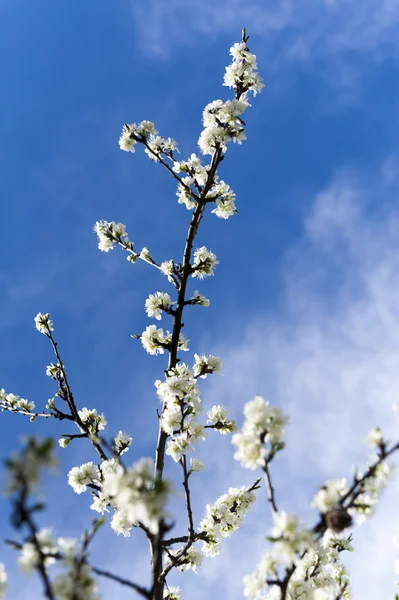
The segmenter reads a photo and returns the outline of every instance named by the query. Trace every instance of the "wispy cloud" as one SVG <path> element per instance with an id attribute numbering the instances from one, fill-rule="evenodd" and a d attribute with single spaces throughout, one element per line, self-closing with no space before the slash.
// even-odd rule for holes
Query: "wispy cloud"
<path id="1" fill-rule="evenodd" d="M 238 0 L 221 0 L 217 3 L 206 0 L 200 3 L 190 0 L 175 0 L 165 3 L 160 0 L 151 0 L 144 6 L 133 4 L 133 10 L 142 38 L 154 52 L 163 52 L 173 44 L 192 42 L 192 33 L 214 37 L 220 34 L 231 33 L 245 25 L 255 35 L 265 37 L 288 30 L 293 34 L 284 41 L 285 50 L 294 58 L 308 58 L 317 50 L 317 55 L 340 51 L 373 51 L 377 58 L 383 56 L 389 49 L 397 51 L 399 44 L 397 37 L 397 29 L 399 25 L 399 0 L 383 0 L 377 4 L 371 0 L 366 0 L 360 4 L 356 4 L 351 0 L 303 0 L 297 3 L 292 0 L 276 1 L 265 3 L 260 0 L 249 0 L 245 3 Z M 168 34 L 174 32 L 173 38 Z"/>
<path id="2" fill-rule="evenodd" d="M 132 1 L 134 20 L 144 52 L 164 59 L 173 50 L 179 51 L 184 45 L 197 43 L 206 38 L 216 39 L 225 35 L 237 36 L 244 25 L 252 35 L 257 37 L 256 46 L 266 53 L 270 62 L 267 66 L 268 71 L 281 68 L 286 63 L 302 63 L 308 68 L 313 68 L 329 83 L 354 92 L 363 68 L 356 59 L 365 55 L 373 62 L 378 62 L 389 56 L 397 56 L 399 48 L 399 0 L 365 0 L 360 3 L 349 0 L 290 0 L 265 2 L 261 0 L 220 0 L 216 2 L 205 0 L 199 2 L 192 0 L 148 0 L 145 5 Z"/>

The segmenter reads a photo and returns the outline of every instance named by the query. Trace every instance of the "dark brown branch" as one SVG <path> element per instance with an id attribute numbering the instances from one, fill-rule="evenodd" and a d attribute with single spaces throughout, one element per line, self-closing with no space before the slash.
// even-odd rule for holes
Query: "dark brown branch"
<path id="1" fill-rule="evenodd" d="M 189 535 L 188 540 L 194 539 L 195 533 L 193 520 L 193 516 L 191 502 L 189 483 L 189 476 L 187 468 L 187 458 L 184 454 L 180 462 L 182 467 L 184 476 L 183 485 L 185 492 L 186 506 L 188 518 L 188 527 Z"/>
<path id="2" fill-rule="evenodd" d="M 38 572 L 43 584 L 45 596 L 48 600 L 55 600 L 55 597 L 53 593 L 50 580 L 47 573 L 45 562 L 45 557 L 37 537 L 38 533 L 36 526 L 31 515 L 31 510 L 27 507 L 28 491 L 28 487 L 25 480 L 21 475 L 21 487 L 20 494 L 16 502 L 16 511 L 18 512 L 21 524 L 25 522 L 30 532 L 31 541 L 36 549 L 38 560 L 35 567 Z"/>
<path id="3" fill-rule="evenodd" d="M 263 469 L 265 477 L 265 481 L 267 490 L 268 500 L 270 504 L 273 514 L 276 514 L 278 511 L 277 504 L 276 504 L 274 488 L 272 483 L 270 474 L 269 469 L 269 463 L 266 459 Z"/>
<path id="4" fill-rule="evenodd" d="M 181 536 L 168 539 L 169 540 L 164 540 L 162 541 L 162 545 L 163 547 L 167 547 L 178 543 L 185 543 L 188 541 L 188 537 L 186 534 L 185 536 Z M 206 532 L 200 532 L 198 533 L 194 533 L 194 537 L 195 539 L 194 541 L 204 540 L 206 537 Z"/>
<path id="5" fill-rule="evenodd" d="M 133 589 L 142 596 L 150 600 L 151 596 L 150 591 L 143 587 L 131 581 L 114 574 L 108 571 L 103 570 L 93 566 L 89 565 L 92 571 L 96 574 L 100 576 L 105 577 L 112 580 L 117 582 L 120 584 Z"/>

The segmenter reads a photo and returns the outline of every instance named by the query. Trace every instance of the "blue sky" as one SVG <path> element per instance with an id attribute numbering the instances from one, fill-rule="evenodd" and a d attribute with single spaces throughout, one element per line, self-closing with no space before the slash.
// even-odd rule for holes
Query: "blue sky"
<path id="1" fill-rule="evenodd" d="M 215 275 L 199 287 L 211 300 L 211 308 L 190 314 L 184 321 L 192 350 L 222 354 L 226 375 L 202 386 L 205 405 L 223 402 L 239 418 L 244 402 L 259 392 L 291 414 L 287 452 L 276 465 L 276 481 L 283 506 L 313 521 L 308 502 L 324 479 L 350 474 L 353 463 L 366 459 L 365 434 L 376 422 L 396 434 L 390 406 L 398 397 L 399 272 L 398 249 L 399 2 L 364 0 L 360 6 L 352 0 L 286 2 L 234 1 L 149 0 L 143 3 L 93 1 L 60 3 L 0 0 L 0 51 L 3 88 L 0 97 L 0 123 L 3 232 L 0 239 L 2 299 L 0 386 L 42 405 L 55 391 L 44 372 L 52 357 L 45 339 L 34 330 L 33 319 L 37 312 L 50 312 L 74 391 L 80 406 L 95 406 L 107 415 L 110 435 L 122 427 L 135 436 L 130 458 L 153 454 L 156 424 L 153 381 L 163 373 L 164 359 L 147 356 L 129 334 L 141 332 L 148 323 L 142 306 L 148 294 L 168 287 L 146 264 L 130 265 L 120 252 L 100 254 L 91 226 L 98 219 L 123 221 L 139 249 L 146 244 L 159 260 L 180 256 L 189 214 L 176 200 L 174 183 L 139 151 L 133 156 L 120 151 L 117 142 L 122 123 L 152 119 L 161 133 L 178 139 L 182 159 L 194 151 L 201 127 L 200 116 L 205 103 L 228 94 L 221 84 L 229 48 L 246 25 L 267 86 L 246 115 L 248 142 L 229 150 L 220 173 L 237 193 L 239 215 L 224 223 L 210 214 L 201 227 L 197 245 L 207 245 L 221 260 Z M 355 531 L 356 554 L 351 559 L 355 600 L 393 596 L 393 561 L 399 556 L 392 543 L 399 484 L 393 482 L 374 521 Z M 269 525 L 265 497 L 261 495 L 256 510 L 219 559 L 205 564 L 202 581 L 194 576 L 178 579 L 187 598 L 224 596 L 242 598 L 240 578 L 254 567 Z M 252 478 L 231 461 L 232 450 L 226 438 L 211 439 L 203 447 L 210 463 L 196 492 L 198 520 L 206 501 Z M 81 531 L 91 517 L 86 498 L 75 496 L 62 475 L 48 481 L 49 495 L 55 502 L 41 523 L 54 524 L 58 535 Z M 142 540 L 116 540 L 109 532 L 102 533 L 107 550 L 97 554 L 97 560 L 138 575 L 147 563 Z M 55 424 L 27 422 L 17 416 L 1 414 L 0 454 L 5 458 L 23 433 L 51 433 Z M 89 448 L 77 444 L 60 454 L 63 470 L 92 458 Z M 14 579 L 12 597 L 24 599 L 32 590 L 30 580 Z M 1 529 L 9 537 L 7 502 L 1 501 Z M 366 586 L 362 573 L 365 563 L 373 576 Z M 4 562 L 13 564 L 4 550 Z"/>

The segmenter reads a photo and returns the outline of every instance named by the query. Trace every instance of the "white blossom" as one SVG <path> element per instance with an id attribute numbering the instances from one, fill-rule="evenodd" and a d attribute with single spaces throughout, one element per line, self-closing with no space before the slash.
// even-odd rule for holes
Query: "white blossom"
<path id="1" fill-rule="evenodd" d="M 184 204 L 189 211 L 196 205 L 196 201 L 194 196 L 191 190 L 191 186 L 195 183 L 195 178 L 189 176 L 181 178 L 181 182 L 178 185 L 176 194 L 178 197 L 178 204 Z"/>
<path id="2" fill-rule="evenodd" d="M 177 568 L 180 572 L 191 570 L 196 573 L 198 567 L 202 565 L 203 556 L 198 548 L 192 545 L 183 556 L 184 557 L 180 558 L 177 564 Z"/>
<path id="3" fill-rule="evenodd" d="M 158 132 L 157 131 L 153 122 L 146 120 L 144 120 L 140 122 L 140 123 L 137 127 L 137 133 L 144 138 L 146 138 L 150 135 L 154 135 Z"/>
<path id="4" fill-rule="evenodd" d="M 173 283 L 174 279 L 174 261 L 172 260 L 168 260 L 170 261 L 165 261 L 161 263 L 160 268 L 161 272 L 168 278 L 168 281 Z"/>
<path id="5" fill-rule="evenodd" d="M 217 198 L 215 202 L 216 204 L 216 208 L 210 211 L 220 218 L 227 219 L 237 213 L 236 206 L 233 197 L 226 199 L 221 198 Z"/>
<path id="6" fill-rule="evenodd" d="M 85 407 L 78 411 L 78 414 L 82 422 L 89 432 L 96 435 L 99 431 L 104 430 L 107 423 L 104 414 L 98 414 L 97 409 L 88 409 Z"/>
<path id="7" fill-rule="evenodd" d="M 50 317 L 49 313 L 44 314 L 42 313 L 38 313 L 34 319 L 36 328 L 39 332 L 44 334 L 48 336 L 53 329 L 53 323 Z"/>
<path id="8" fill-rule="evenodd" d="M 122 534 L 125 537 L 130 537 L 130 532 L 133 526 L 132 521 L 127 517 L 127 513 L 122 510 L 116 510 L 113 515 L 111 522 L 111 527 L 116 534 L 118 535 Z"/>
<path id="9" fill-rule="evenodd" d="M 383 442 L 383 437 L 381 429 L 378 427 L 374 427 L 374 428 L 370 430 L 367 437 L 367 441 L 368 445 L 372 448 L 376 448 L 380 447 Z"/>
<path id="10" fill-rule="evenodd" d="M 204 246 L 203 247 L 196 249 L 194 253 L 193 270 L 192 276 L 201 279 L 214 274 L 213 270 L 215 266 L 219 263 L 215 254 L 210 251 Z"/>
<path id="11" fill-rule="evenodd" d="M 173 586 L 168 586 L 170 587 L 165 587 L 164 592 L 164 600 L 181 600 L 181 592 L 180 588 Z"/>
<path id="12" fill-rule="evenodd" d="M 143 260 L 147 261 L 150 260 L 150 254 L 148 248 L 144 247 L 141 251 L 139 255 L 139 257 Z"/>
<path id="13" fill-rule="evenodd" d="M 66 437 L 63 437 L 58 440 L 58 443 L 61 448 L 65 448 L 69 445 L 70 441 L 70 438 Z"/>
<path id="14" fill-rule="evenodd" d="M 222 127 L 215 125 L 214 126 L 206 127 L 201 133 L 198 141 L 198 145 L 201 151 L 205 155 L 213 155 L 217 147 L 220 147 L 223 152 L 225 152 L 227 148 L 227 144 L 231 139 L 227 131 Z"/>
<path id="15" fill-rule="evenodd" d="M 94 465 L 92 461 L 87 463 L 83 464 L 79 467 L 74 467 L 69 471 L 68 476 L 68 482 L 69 484 L 77 494 L 82 494 L 81 493 L 86 491 L 88 485 L 98 483 L 100 479 L 100 473 L 96 465 Z"/>
<path id="16" fill-rule="evenodd" d="M 195 377 L 200 377 L 205 379 L 207 376 L 207 374 L 216 373 L 220 373 L 223 365 L 223 361 L 219 357 L 211 355 L 202 355 L 194 354 L 194 358 L 195 362 L 193 368 L 193 372 Z"/>
<path id="17" fill-rule="evenodd" d="M 119 455 L 121 455 L 128 451 L 132 441 L 132 437 L 120 430 L 117 434 L 114 439 L 113 448 L 118 454 Z"/>
<path id="18" fill-rule="evenodd" d="M 152 355 L 163 354 L 164 352 L 163 344 L 165 344 L 165 338 L 163 329 L 158 328 L 154 325 L 149 325 L 146 329 L 141 336 L 141 341 L 143 346 L 147 353 Z"/>
<path id="19" fill-rule="evenodd" d="M 181 428 L 182 424 L 183 418 L 182 410 L 179 404 L 171 404 L 166 406 L 162 413 L 161 418 L 161 424 L 162 428 L 168 435 L 172 435 Z"/>
<path id="20" fill-rule="evenodd" d="M 204 470 L 204 464 L 199 460 L 195 458 L 190 458 L 190 471 L 193 472 L 200 472 Z"/>
<path id="21" fill-rule="evenodd" d="M 90 509 L 97 512 L 101 514 L 104 514 L 104 512 L 110 512 L 108 511 L 108 507 L 110 504 L 110 498 L 106 496 L 100 492 L 98 495 L 94 495 L 92 504 L 90 505 Z"/>
<path id="22" fill-rule="evenodd" d="M 210 301 L 205 296 L 201 294 L 197 291 L 195 291 L 192 299 L 193 303 L 200 306 L 207 307 L 210 305 Z"/>
<path id="23" fill-rule="evenodd" d="M 222 434 L 226 434 L 234 432 L 237 428 L 234 420 L 228 419 L 227 411 L 225 407 L 219 405 L 215 405 L 207 414 L 208 418 L 207 423 L 212 425 Z"/>
<path id="24" fill-rule="evenodd" d="M 136 124 L 127 125 L 129 124 L 124 124 L 121 135 L 119 139 L 119 145 L 122 150 L 129 152 L 135 152 L 135 145 L 137 144 L 137 140 L 135 138 L 136 128 Z"/>
<path id="25" fill-rule="evenodd" d="M 119 463 L 114 459 L 116 458 L 111 458 L 113 459 L 106 460 L 101 463 L 100 468 L 103 477 L 107 477 L 108 475 L 116 473 L 116 472 L 119 468 Z"/>
<path id="26" fill-rule="evenodd" d="M 146 299 L 145 306 L 148 317 L 154 317 L 158 320 L 161 320 L 162 315 L 162 311 L 166 311 L 170 309 L 172 304 L 172 301 L 168 293 L 161 292 L 157 292 L 154 294 L 150 294 L 148 298 Z"/>

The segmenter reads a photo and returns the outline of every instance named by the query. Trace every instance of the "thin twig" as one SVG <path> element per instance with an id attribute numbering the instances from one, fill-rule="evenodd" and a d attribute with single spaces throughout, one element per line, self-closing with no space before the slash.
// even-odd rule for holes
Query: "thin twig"
<path id="1" fill-rule="evenodd" d="M 180 462 L 182 467 L 184 476 L 183 485 L 185 492 L 186 506 L 188 518 L 188 522 L 189 540 L 193 539 L 195 534 L 191 501 L 189 483 L 189 477 L 187 467 L 187 458 L 184 454 Z"/>
<path id="2" fill-rule="evenodd" d="M 59 381 L 60 389 L 65 385 L 66 391 L 66 397 L 63 397 L 69 408 L 74 421 L 82 431 L 86 433 L 88 438 L 96 450 L 103 461 L 108 460 L 108 456 L 104 451 L 100 443 L 93 438 L 88 429 L 82 421 L 79 415 L 74 398 L 73 394 L 70 387 L 65 369 L 59 353 L 57 343 L 56 343 L 50 330 L 48 330 L 47 336 L 50 340 L 52 347 L 58 362 L 62 377 L 62 381 Z"/>
<path id="3" fill-rule="evenodd" d="M 60 411 L 55 412 L 57 413 L 38 412 L 34 412 L 21 409 L 15 409 L 11 408 L 4 404 L 0 403 L 0 410 L 10 412 L 15 414 L 19 414 L 30 417 L 34 419 L 38 417 L 47 418 L 54 418 L 60 420 L 68 419 L 69 421 L 74 419 L 69 415 Z"/>
<path id="4" fill-rule="evenodd" d="M 266 459 L 263 468 L 265 481 L 267 490 L 268 498 L 273 514 L 276 514 L 278 511 L 277 504 L 276 504 L 274 488 L 272 483 L 269 468 L 269 463 Z"/>
<path id="5" fill-rule="evenodd" d="M 92 571 L 96 574 L 100 576 L 105 577 L 112 580 L 117 582 L 120 584 L 131 588 L 144 597 L 150 600 L 151 596 L 150 591 L 143 587 L 131 581 L 114 574 L 108 571 L 103 570 L 93 566 L 89 565 Z"/>

